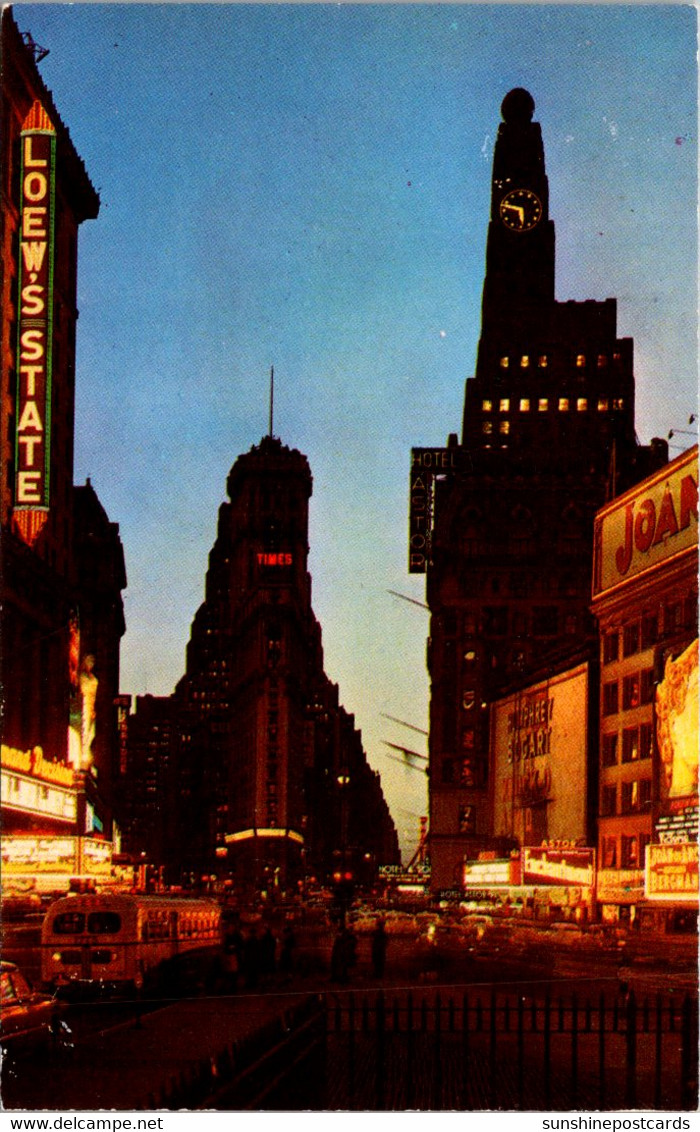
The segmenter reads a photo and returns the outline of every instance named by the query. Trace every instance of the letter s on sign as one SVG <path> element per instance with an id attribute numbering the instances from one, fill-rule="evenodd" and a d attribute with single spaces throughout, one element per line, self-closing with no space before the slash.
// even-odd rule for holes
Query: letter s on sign
<path id="1" fill-rule="evenodd" d="M 21 336 L 21 359 L 29 361 L 41 359 L 44 355 L 44 345 L 43 338 L 45 333 L 41 330 L 25 330 Z"/>

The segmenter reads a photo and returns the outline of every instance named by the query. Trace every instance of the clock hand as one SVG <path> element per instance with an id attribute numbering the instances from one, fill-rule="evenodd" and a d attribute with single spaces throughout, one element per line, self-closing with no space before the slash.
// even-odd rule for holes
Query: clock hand
<path id="1" fill-rule="evenodd" d="M 508 210 L 513 211 L 519 214 L 521 224 L 524 224 L 524 210 L 521 206 L 516 206 L 510 203 L 506 203 L 503 207 Z"/>

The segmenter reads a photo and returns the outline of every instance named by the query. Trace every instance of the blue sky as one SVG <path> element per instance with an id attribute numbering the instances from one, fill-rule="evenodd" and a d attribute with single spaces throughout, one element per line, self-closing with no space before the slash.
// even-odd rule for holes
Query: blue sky
<path id="1" fill-rule="evenodd" d="M 411 445 L 441 445 L 460 428 L 465 379 L 473 373 L 478 339 L 492 151 L 502 97 L 515 85 L 532 91 L 543 133 L 557 241 L 557 299 L 618 298 L 618 334 L 635 338 L 639 440 L 687 427 L 697 389 L 696 206 L 697 133 L 696 14 L 688 5 L 422 4 L 77 4 L 15 4 L 15 19 L 50 53 L 39 67 L 103 201 L 99 217 L 80 232 L 75 482 L 90 478 L 125 544 L 128 578 L 121 678 L 124 692 L 168 694 L 182 673 L 190 623 L 199 604 L 228 469 L 267 432 L 269 369 L 275 364 L 275 433 L 308 456 L 314 477 L 310 533 L 314 607 L 323 627 L 327 671 L 361 728 L 370 761 L 379 772 L 404 846 L 412 844 L 426 803 L 424 776 L 388 760 L 384 739 L 424 750 L 422 737 L 382 718 L 384 713 L 425 728 L 428 696 L 425 656 L 427 614 L 387 591 L 423 600 L 424 581 L 406 574 L 408 468 Z"/>

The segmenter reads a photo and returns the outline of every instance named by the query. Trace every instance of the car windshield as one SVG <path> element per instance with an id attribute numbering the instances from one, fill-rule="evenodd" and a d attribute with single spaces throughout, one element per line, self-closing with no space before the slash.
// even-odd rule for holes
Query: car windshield
<path id="1" fill-rule="evenodd" d="M 0 1001 L 5 1004 L 15 1002 L 30 995 L 31 989 L 24 976 L 17 970 L 12 971 L 3 971 L 0 978 Z"/>

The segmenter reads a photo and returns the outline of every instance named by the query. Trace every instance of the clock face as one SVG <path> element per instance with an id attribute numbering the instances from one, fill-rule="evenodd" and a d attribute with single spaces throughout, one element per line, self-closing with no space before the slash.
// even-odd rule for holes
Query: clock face
<path id="1" fill-rule="evenodd" d="M 542 203 L 535 193 L 528 189 L 513 189 L 504 196 L 500 203 L 500 217 L 505 227 L 513 231 L 520 232 L 527 231 L 535 227 L 541 218 L 543 212 Z"/>

